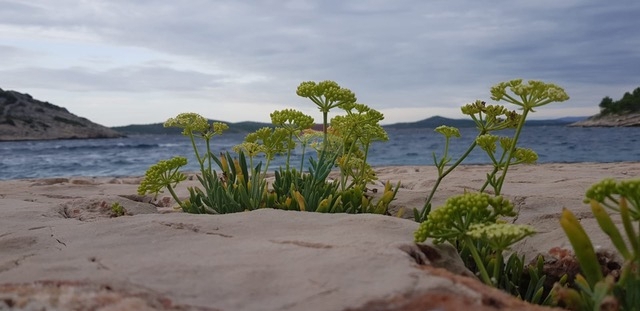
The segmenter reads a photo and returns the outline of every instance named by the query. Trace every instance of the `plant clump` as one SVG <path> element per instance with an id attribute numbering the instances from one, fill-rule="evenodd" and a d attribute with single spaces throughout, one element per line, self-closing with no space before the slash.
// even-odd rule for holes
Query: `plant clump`
<path id="1" fill-rule="evenodd" d="M 321 212 L 372 213 L 385 214 L 399 187 L 399 182 L 394 188 L 388 181 L 377 199 L 366 187 L 377 180 L 375 173 L 367 161 L 369 149 L 372 143 L 389 139 L 379 122 L 385 118 L 381 113 L 363 104 L 357 103 L 354 93 L 332 81 L 313 82 L 309 81 L 300 84 L 297 90 L 299 96 L 310 99 L 321 111 L 323 118 L 323 132 L 319 134 L 310 129 L 314 124 L 314 118 L 292 108 L 271 112 L 272 125 L 248 134 L 243 142 L 234 147 L 235 156 L 228 152 L 217 155 L 211 150 L 211 139 L 229 127 L 223 123 L 209 123 L 205 118 L 195 113 L 184 113 L 165 121 L 165 127 L 178 127 L 183 129 L 182 134 L 190 139 L 194 153 L 200 167 L 200 173 L 197 177 L 202 187 L 189 187 L 189 198 L 183 200 L 176 195 L 174 189 L 186 176 L 178 170 L 186 164 L 186 158 L 180 157 L 161 161 L 149 168 L 138 190 L 140 194 L 152 193 L 157 194 L 166 188 L 184 212 L 220 214 L 265 208 Z M 275 170 L 275 179 L 269 187 L 266 180 L 272 160 L 279 156 L 285 156 L 285 165 Z M 300 165 L 292 165 L 292 155 L 298 146 L 303 150 Z M 334 167 L 340 168 L 340 178 L 331 181 L 328 177 Z M 340 109 L 345 113 L 329 120 L 327 115 L 334 109 Z M 196 142 L 197 138 L 205 141 L 205 150 L 200 150 Z M 308 161 L 308 172 L 303 172 L 305 161 Z M 308 155 L 307 150 L 315 150 L 316 156 Z M 255 161 L 263 155 L 266 163 Z"/>

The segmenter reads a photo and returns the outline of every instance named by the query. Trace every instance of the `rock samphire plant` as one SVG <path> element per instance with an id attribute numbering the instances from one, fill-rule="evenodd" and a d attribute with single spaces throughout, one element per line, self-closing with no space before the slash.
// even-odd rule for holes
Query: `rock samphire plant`
<path id="1" fill-rule="evenodd" d="M 559 284 L 554 285 L 553 294 L 556 302 L 572 310 L 640 310 L 640 179 L 621 181 L 605 179 L 591 187 L 586 193 L 585 203 L 589 203 L 594 216 L 603 232 L 607 235 L 623 260 L 622 267 L 618 275 L 603 275 L 596 251 L 587 233 L 572 212 L 566 209 L 562 213 L 560 223 L 568 238 L 573 248 L 582 273 L 576 276 L 573 288 Z M 615 225 L 611 216 L 608 211 L 619 216 L 622 229 Z"/>
<path id="2" fill-rule="evenodd" d="M 498 101 L 506 101 L 517 106 L 522 110 L 521 115 L 500 105 L 489 105 L 480 100 L 462 107 L 462 113 L 469 116 L 474 121 L 479 132 L 475 139 L 467 149 L 453 164 L 449 165 L 453 159 L 449 154 L 449 140 L 461 136 L 457 128 L 443 126 L 436 128 L 436 132 L 443 134 L 445 138 L 444 152 L 440 158 L 433 154 L 434 163 L 438 173 L 437 179 L 428 195 L 422 210 L 414 209 L 414 219 L 422 223 L 415 233 L 415 242 L 422 242 L 431 237 L 435 243 L 447 242 L 456 246 L 465 261 L 476 270 L 481 280 L 486 284 L 503 289 L 528 301 L 536 303 L 550 303 L 550 296 L 543 297 L 544 290 L 541 258 L 527 269 L 529 281 L 521 279 L 525 264 L 524 257 L 513 254 L 505 261 L 503 254 L 515 243 L 535 233 L 532 227 L 508 223 L 503 217 L 517 217 L 512 204 L 501 195 L 507 172 L 511 165 L 526 163 L 534 163 L 537 159 L 537 154 L 529 149 L 518 147 L 518 141 L 527 117 L 537 108 L 553 102 L 562 102 L 569 98 L 562 88 L 555 85 L 538 81 L 529 81 L 525 84 L 519 79 L 497 84 L 491 88 L 491 99 Z M 487 153 L 493 167 L 478 192 L 469 192 L 448 199 L 444 205 L 432 211 L 431 202 L 442 180 L 458 166 L 477 146 Z M 497 136 L 492 133 L 510 128 L 515 130 L 513 136 Z M 490 195 L 487 190 L 488 186 L 492 191 Z"/>
<path id="3" fill-rule="evenodd" d="M 505 101 L 517 106 L 522 111 L 521 115 L 500 105 L 487 105 L 484 101 L 478 100 L 461 108 L 462 113 L 469 116 L 474 122 L 478 131 L 476 138 L 467 149 L 453 164 L 449 165 L 453 159 L 449 154 L 449 139 L 460 137 L 460 133 L 457 128 L 446 126 L 436 127 L 436 132 L 443 134 L 445 138 L 445 145 L 443 153 L 439 160 L 434 152 L 433 159 L 438 172 L 438 176 L 426 200 L 422 210 L 414 209 L 414 217 L 416 221 L 421 222 L 425 221 L 432 208 L 431 203 L 437 189 L 444 178 L 463 162 L 470 153 L 478 146 L 486 152 L 493 166 L 493 170 L 487 175 L 487 179 L 480 188 L 480 192 L 484 192 L 489 185 L 496 195 L 500 195 L 509 167 L 516 164 L 525 163 L 533 163 L 537 161 L 537 155 L 533 150 L 516 146 L 529 113 L 536 112 L 533 110 L 550 103 L 566 101 L 569 97 L 562 88 L 554 84 L 537 81 L 529 81 L 524 84 L 520 78 L 509 81 L 499 83 L 491 88 L 491 98 L 496 101 Z M 512 137 L 492 135 L 493 132 L 516 128 Z"/>
<path id="4" fill-rule="evenodd" d="M 376 199 L 368 191 L 367 186 L 377 179 L 367 160 L 369 149 L 373 141 L 388 141 L 388 136 L 379 123 L 384 118 L 381 113 L 363 104 L 357 103 L 354 93 L 332 81 L 312 82 L 302 82 L 296 91 L 299 96 L 310 99 L 321 111 L 323 118 L 323 130 L 321 134 L 311 130 L 314 123 L 313 118 L 293 109 L 274 111 L 271 115 L 272 127 L 265 127 L 247 135 L 244 142 L 234 147 L 235 156 L 228 152 L 217 155 L 211 150 L 210 140 L 228 128 L 227 124 L 217 123 L 209 124 L 205 118 L 195 113 L 184 113 L 168 120 L 164 125 L 183 128 L 182 134 L 189 138 L 201 171 L 197 176 L 201 186 L 189 188 L 189 199 L 183 200 L 176 195 L 175 187 L 187 177 L 179 169 L 188 163 L 185 157 L 177 157 L 161 161 L 149 168 L 138 190 L 139 194 L 157 194 L 166 188 L 184 212 L 222 214 L 262 208 L 274 208 L 305 211 L 385 214 L 399 187 L 386 183 L 382 194 Z M 275 179 L 270 186 L 267 182 L 267 175 L 271 162 L 277 156 L 285 156 L 285 165 L 275 170 Z M 291 155 L 298 146 L 302 149 L 302 158 L 299 165 L 293 165 Z M 329 120 L 328 115 L 332 109 L 341 109 L 344 113 Z M 337 179 L 331 180 L 328 175 L 336 165 L 340 173 Z M 196 142 L 199 138 L 205 141 L 205 150 L 200 150 Z M 317 157 L 306 156 L 309 149 L 315 150 Z M 303 173 L 305 159 L 309 161 L 308 172 Z M 254 163 L 258 156 L 264 156 L 265 162 Z"/>

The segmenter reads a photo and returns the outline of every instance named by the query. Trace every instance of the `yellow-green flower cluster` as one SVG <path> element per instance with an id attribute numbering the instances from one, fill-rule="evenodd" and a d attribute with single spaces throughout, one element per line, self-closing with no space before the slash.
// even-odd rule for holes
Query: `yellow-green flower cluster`
<path id="1" fill-rule="evenodd" d="M 486 105 L 485 101 L 478 100 L 473 103 L 468 104 L 461 107 L 462 113 L 470 116 L 474 121 L 479 129 L 486 131 L 486 132 L 499 130 L 516 127 L 519 122 L 520 122 L 521 116 L 514 111 L 510 111 L 501 105 Z"/>
<path id="2" fill-rule="evenodd" d="M 187 159 L 184 157 L 174 157 L 168 160 L 162 160 L 152 166 L 146 171 L 144 179 L 142 180 L 138 189 L 138 194 L 143 195 L 148 194 L 146 193 L 156 194 L 160 193 L 163 188 L 169 186 L 174 185 L 186 179 L 186 177 L 183 173 L 179 172 L 179 168 L 187 164 Z"/>
<path id="3" fill-rule="evenodd" d="M 537 162 L 538 158 L 538 156 L 536 152 L 531 149 L 527 148 L 516 148 L 513 155 L 513 159 L 516 161 L 511 164 L 532 164 Z"/>
<path id="4" fill-rule="evenodd" d="M 220 135 L 225 131 L 229 129 L 229 127 L 226 123 L 220 122 L 213 122 L 212 127 L 213 133 L 217 135 Z"/>
<path id="5" fill-rule="evenodd" d="M 343 139 L 348 140 L 359 140 L 362 144 L 366 145 L 373 141 L 384 141 L 388 140 L 388 136 L 385 130 L 378 123 L 385 118 L 382 113 L 363 104 L 355 103 L 349 103 L 340 107 L 348 113 L 342 116 L 336 116 L 331 121 L 331 125 L 334 130 L 340 133 Z"/>
<path id="6" fill-rule="evenodd" d="M 273 125 L 280 127 L 286 128 L 292 132 L 296 131 L 300 131 L 311 128 L 314 123 L 314 119 L 310 116 L 306 115 L 299 111 L 292 109 L 283 109 L 285 110 L 275 111 L 270 114 L 271 120 Z"/>
<path id="7" fill-rule="evenodd" d="M 495 135 L 489 134 L 485 134 L 476 137 L 476 144 L 483 150 L 491 154 L 494 154 L 497 148 L 497 142 L 499 139 L 499 137 Z"/>
<path id="8" fill-rule="evenodd" d="M 615 180 L 610 178 L 607 178 L 591 186 L 586 192 L 586 199 L 583 201 L 588 204 L 590 200 L 594 200 L 598 202 L 603 203 L 605 199 L 609 198 L 613 199 L 613 195 L 617 193 L 617 184 Z"/>
<path id="9" fill-rule="evenodd" d="M 522 107 L 528 110 L 553 102 L 562 102 L 567 100 L 570 98 L 563 89 L 555 84 L 534 80 L 530 80 L 527 84 L 523 84 L 521 79 L 514 79 L 514 80 L 499 83 L 491 88 L 492 99 L 497 101 L 504 100 Z M 516 96 L 511 96 L 508 91 L 510 91 Z"/>
<path id="10" fill-rule="evenodd" d="M 218 122 L 214 122 L 210 125 L 207 119 L 196 113 L 182 113 L 174 118 L 170 118 L 164 123 L 164 127 L 175 127 L 183 129 L 182 134 L 189 137 L 195 133 L 199 133 L 203 138 L 210 139 L 214 135 L 220 135 L 229 128 L 226 123 Z"/>
<path id="11" fill-rule="evenodd" d="M 620 197 L 624 197 L 630 206 L 631 216 L 636 220 L 640 219 L 640 179 L 630 180 L 625 180 L 617 182 L 615 180 L 608 178 L 597 183 L 587 190 L 586 195 L 585 203 L 589 203 L 592 200 L 596 201 L 613 210 L 618 211 L 619 199 Z"/>
<path id="12" fill-rule="evenodd" d="M 443 135 L 447 138 L 455 137 L 457 138 L 461 137 L 461 135 L 459 129 L 454 127 L 443 125 L 442 125 L 435 128 L 435 132 L 437 132 Z"/>
<path id="13" fill-rule="evenodd" d="M 289 148 L 292 142 L 288 140 L 288 131 L 283 128 L 277 128 L 273 129 L 268 127 L 263 127 L 255 132 L 248 134 L 245 138 L 245 142 L 254 143 L 261 145 L 261 152 L 264 152 L 268 160 L 270 160 L 274 158 L 276 154 L 281 154 L 286 152 Z"/>
<path id="14" fill-rule="evenodd" d="M 170 118 L 164 123 L 164 127 L 176 127 L 183 129 L 182 135 L 190 135 L 194 132 L 198 132 L 203 133 L 208 131 L 209 127 L 208 120 L 200 115 L 196 113 L 182 113 L 174 118 Z"/>
<path id="15" fill-rule="evenodd" d="M 265 152 L 264 146 L 254 142 L 248 142 L 246 141 L 233 147 L 232 149 L 237 153 L 243 152 L 245 154 L 250 158 L 254 158 L 255 157 L 259 154 L 263 152 Z"/>
<path id="16" fill-rule="evenodd" d="M 339 106 L 346 103 L 356 103 L 356 95 L 348 89 L 340 87 L 337 83 L 333 81 L 326 80 L 318 83 L 311 81 L 302 82 L 298 87 L 296 92 L 298 96 L 308 98 L 318 105 L 319 109 L 323 112 L 328 112 L 331 108 Z"/>
<path id="17" fill-rule="evenodd" d="M 492 249 L 500 251 L 509 249 L 508 248 L 512 245 L 528 236 L 535 234 L 536 232 L 533 227 L 526 225 L 520 225 L 505 223 L 493 223 L 489 224 L 475 224 L 470 227 L 468 233 L 466 234 L 474 239 L 482 241 L 488 244 Z"/>
<path id="18" fill-rule="evenodd" d="M 422 242 L 428 238 L 434 238 L 435 243 L 440 243 L 446 241 L 452 241 L 458 239 L 462 239 L 471 225 L 476 224 L 495 223 L 499 216 L 514 216 L 513 205 L 507 200 L 500 196 L 492 197 L 485 193 L 465 193 L 465 194 L 449 198 L 443 206 L 431 211 L 427 220 L 422 223 L 414 234 L 416 242 Z"/>

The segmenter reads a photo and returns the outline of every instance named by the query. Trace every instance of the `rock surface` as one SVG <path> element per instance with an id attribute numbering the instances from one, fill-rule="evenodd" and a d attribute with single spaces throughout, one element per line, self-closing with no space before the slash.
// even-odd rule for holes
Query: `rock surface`
<path id="1" fill-rule="evenodd" d="M 491 288 L 470 277 L 451 248 L 413 243 L 413 233 L 418 224 L 411 220 L 377 215 L 320 214 L 277 210 L 264 210 L 219 216 L 183 214 L 172 209 L 174 203 L 166 193 L 156 198 L 135 195 L 141 177 L 112 178 L 60 177 L 43 179 L 0 181 L 0 310 L 383 310 L 541 310 Z M 539 233 L 514 245 L 514 250 L 530 259 L 541 253 L 545 255 L 547 275 L 575 271 L 576 263 L 569 255 L 570 245 L 558 222 L 563 207 L 574 211 L 599 250 L 611 250 L 610 240 L 601 230 L 583 199 L 586 188 L 604 178 L 627 179 L 640 177 L 640 162 L 619 163 L 561 163 L 511 167 L 503 190 L 520 212 L 512 222 L 534 226 Z M 397 197 L 392 203 L 392 214 L 405 209 L 404 217 L 410 217 L 412 207 L 420 207 L 438 175 L 434 166 L 394 166 L 375 168 L 381 181 L 403 181 Z M 433 201 L 436 208 L 451 196 L 478 189 L 492 166 L 466 165 L 454 170 L 442 184 Z M 187 186 L 197 186 L 197 180 L 187 180 L 176 189 L 179 196 L 188 197 Z M 114 217 L 113 203 L 123 206 L 124 216 Z M 383 184 L 371 185 L 380 195 Z"/>
<path id="2" fill-rule="evenodd" d="M 477 279 L 461 276 L 469 274 L 452 247 L 413 243 L 413 232 L 419 224 L 410 220 L 378 215 L 322 214 L 265 209 L 249 212 L 216 216 L 184 214 L 167 207 L 157 207 L 131 195 L 138 178 L 110 180 L 105 179 L 59 178 L 53 179 L 0 182 L 0 310 L 335 310 L 457 310 L 470 307 L 480 310 L 543 310 L 501 292 L 484 286 Z M 125 209 L 125 216 L 114 217 L 110 208 L 115 202 Z"/>
<path id="3" fill-rule="evenodd" d="M 630 113 L 632 114 L 619 115 L 615 114 L 601 115 L 599 114 L 591 117 L 585 120 L 573 123 L 568 126 L 575 127 L 640 127 L 640 113 Z"/>
<path id="4" fill-rule="evenodd" d="M 79 138 L 109 138 L 122 137 L 123 135 L 113 130 L 73 114 L 61 107 L 34 99 L 30 95 L 12 91 L 4 91 L 0 88 L 0 141 L 68 139 Z"/>

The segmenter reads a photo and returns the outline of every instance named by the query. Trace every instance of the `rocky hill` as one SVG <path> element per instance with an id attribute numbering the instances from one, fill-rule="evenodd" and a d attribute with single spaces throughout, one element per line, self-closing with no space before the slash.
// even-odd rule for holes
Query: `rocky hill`
<path id="1" fill-rule="evenodd" d="M 116 131 L 70 113 L 67 109 L 45 102 L 34 99 L 28 94 L 24 94 L 14 91 L 5 91 L 0 88 L 0 141 L 34 140 L 70 139 L 93 138 L 114 138 L 125 136 Z"/>
<path id="2" fill-rule="evenodd" d="M 591 117 L 585 120 L 573 123 L 568 126 L 577 127 L 640 127 L 640 113 L 628 113 L 626 114 L 604 114 L 606 115 L 599 114 Z"/>

